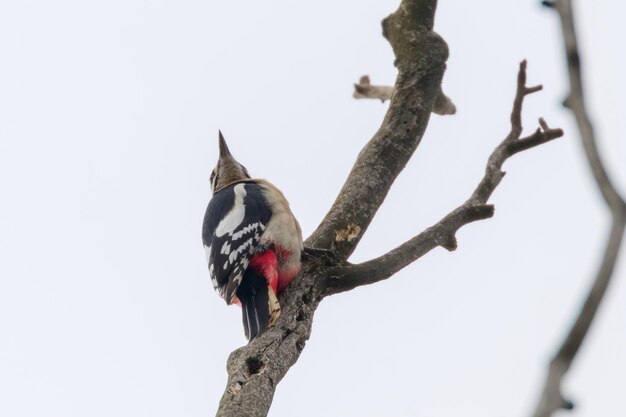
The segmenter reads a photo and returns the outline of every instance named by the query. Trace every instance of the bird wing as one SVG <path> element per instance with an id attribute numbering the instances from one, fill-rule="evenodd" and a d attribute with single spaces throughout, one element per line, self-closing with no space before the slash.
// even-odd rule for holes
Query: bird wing
<path id="1" fill-rule="evenodd" d="M 206 253 L 210 276 L 214 287 L 227 303 L 231 304 L 242 279 L 251 257 L 259 250 L 260 238 L 272 214 L 271 210 L 263 195 L 263 189 L 260 185 L 250 182 L 234 184 L 217 192 L 210 201 L 206 211 L 203 227 L 203 241 Z"/>

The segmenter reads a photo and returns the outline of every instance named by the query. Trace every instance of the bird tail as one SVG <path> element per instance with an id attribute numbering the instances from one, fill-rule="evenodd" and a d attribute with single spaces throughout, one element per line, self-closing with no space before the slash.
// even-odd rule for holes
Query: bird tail
<path id="1" fill-rule="evenodd" d="M 237 290 L 237 296 L 241 303 L 244 329 L 247 339 L 251 341 L 263 332 L 268 327 L 274 324 L 280 315 L 280 305 L 274 291 L 263 276 L 258 273 L 252 268 L 248 268 L 245 273 L 242 282 Z"/>

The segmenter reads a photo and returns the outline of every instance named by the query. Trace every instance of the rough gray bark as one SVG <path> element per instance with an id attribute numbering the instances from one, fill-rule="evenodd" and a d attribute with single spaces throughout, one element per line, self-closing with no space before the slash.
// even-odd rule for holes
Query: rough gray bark
<path id="1" fill-rule="evenodd" d="M 500 168 L 507 158 L 518 152 L 539 145 L 562 135 L 561 129 L 551 129 L 541 120 L 541 128 L 531 135 L 521 139 L 521 106 L 525 96 L 540 89 L 525 87 L 525 62 L 520 67 L 517 91 L 511 121 L 511 133 L 495 150 L 488 162 L 485 176 L 469 200 L 438 223 L 399 248 L 380 258 L 361 265 L 349 265 L 346 260 L 356 247 L 386 196 L 391 186 L 418 146 L 426 129 L 433 106 L 438 96 L 448 53 L 447 44 L 432 30 L 437 0 L 402 0 L 398 10 L 383 21 L 383 33 L 393 47 L 398 73 L 389 109 L 379 130 L 361 151 L 340 193 L 321 224 L 305 242 L 306 250 L 302 270 L 298 277 L 280 296 L 282 313 L 277 323 L 247 345 L 232 352 L 227 363 L 228 381 L 216 415 L 223 417 L 262 417 L 268 414 L 276 387 L 289 369 L 298 359 L 310 335 L 314 313 L 324 296 L 388 277 L 437 245 L 452 250 L 456 247 L 454 232 L 469 222 L 493 216 L 493 207 L 485 203 L 504 175 Z"/>
<path id="2" fill-rule="evenodd" d="M 601 263 L 589 292 L 579 313 L 575 318 L 572 326 L 550 363 L 547 376 L 540 397 L 533 413 L 533 417 L 548 417 L 560 409 L 572 409 L 574 405 L 572 401 L 564 398 L 561 391 L 561 382 L 568 371 L 585 338 L 597 312 L 611 280 L 626 226 L 626 204 L 613 185 L 604 167 L 596 145 L 596 139 L 590 119 L 586 110 L 579 49 L 576 34 L 571 0 L 559 0 L 555 1 L 544 1 L 543 4 L 557 11 L 560 19 L 566 56 L 570 87 L 570 92 L 563 104 L 570 109 L 575 118 L 585 153 L 598 188 L 610 212 L 612 221 Z"/>
<path id="3" fill-rule="evenodd" d="M 386 196 L 395 179 L 404 167 L 419 144 L 427 126 L 435 98 L 439 90 L 448 54 L 447 45 L 439 35 L 432 31 L 436 2 L 432 0 L 402 1 L 398 10 L 383 21 L 383 33 L 393 48 L 396 58 L 395 64 L 398 70 L 394 94 L 384 120 L 379 130 L 360 153 L 337 199 L 321 223 L 308 240 L 309 245 L 334 251 L 340 259 L 345 259 L 353 252 Z"/>
<path id="4" fill-rule="evenodd" d="M 540 127 L 530 136 L 521 139 L 522 129 L 521 118 L 522 106 L 525 96 L 541 90 L 542 86 L 526 87 L 526 61 L 522 61 L 519 69 L 516 94 L 511 115 L 511 132 L 490 155 L 484 176 L 468 200 L 431 227 L 381 257 L 356 265 L 346 265 L 335 269 L 328 277 L 328 294 L 343 292 L 359 286 L 371 284 L 388 278 L 439 245 L 450 251 L 455 250 L 457 246 L 455 235 L 458 229 L 469 223 L 493 217 L 494 207 L 486 203 L 506 173 L 500 169 L 506 160 L 517 153 L 561 137 L 564 132 L 560 129 L 550 129 L 543 119 L 539 120 Z"/>

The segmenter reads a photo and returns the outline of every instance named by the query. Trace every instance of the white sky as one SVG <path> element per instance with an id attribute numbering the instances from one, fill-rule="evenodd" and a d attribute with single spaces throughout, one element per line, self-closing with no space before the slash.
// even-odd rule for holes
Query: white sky
<path id="1" fill-rule="evenodd" d="M 225 385 L 227 355 L 245 341 L 237 307 L 228 308 L 211 288 L 200 239 L 201 222 L 210 194 L 208 177 L 217 157 L 217 130 L 221 127 L 234 154 L 253 175 L 270 179 L 285 191 L 307 236 L 326 213 L 361 147 L 379 127 L 387 105 L 351 99 L 352 83 L 367 72 L 375 83 L 393 83 L 395 72 L 391 50 L 381 35 L 380 22 L 398 3 L 367 0 L 344 2 L 227 2 L 122 0 L 103 2 L 21 0 L 0 4 L 0 275 L 0 415 L 12 417 L 213 416 Z M 567 89 L 557 18 L 534 1 L 450 1 L 440 1 L 436 27 L 452 50 L 443 86 L 460 109 L 456 117 L 433 117 L 426 135 L 352 259 L 357 262 L 379 255 L 436 221 L 468 196 L 482 174 L 487 155 L 506 134 L 518 61 L 529 59 L 529 83 L 543 83 L 546 91 L 529 97 L 523 118 L 530 133 L 539 116 L 567 131 L 565 138 L 518 156 L 506 164 L 508 174 L 492 199 L 497 211 L 493 219 L 465 227 L 458 235 L 460 248 L 452 254 L 439 248 L 388 281 L 324 300 L 316 315 L 312 336 L 302 356 L 278 388 L 270 416 L 381 417 L 491 417 L 528 415 L 543 380 L 546 364 L 589 285 L 608 226 L 608 218 L 589 175 L 570 115 L 558 106 Z M 610 173 L 626 192 L 625 54 L 621 43 L 626 5 L 605 0 L 584 4 L 578 12 L 590 105 Z M 577 402 L 576 417 L 622 416 L 626 369 L 626 303 L 625 262 L 621 261 L 608 297 L 563 389 Z"/>

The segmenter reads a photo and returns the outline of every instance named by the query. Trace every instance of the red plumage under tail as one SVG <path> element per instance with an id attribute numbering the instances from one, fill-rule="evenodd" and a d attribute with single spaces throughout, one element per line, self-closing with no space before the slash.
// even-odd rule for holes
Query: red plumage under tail
<path id="1" fill-rule="evenodd" d="M 237 291 L 237 297 L 241 303 L 242 311 L 242 316 L 245 334 L 247 339 L 252 340 L 266 330 L 266 328 L 274 324 L 280 314 L 280 306 L 273 290 L 264 277 L 252 268 L 248 268 L 245 273 L 242 282 Z"/>

